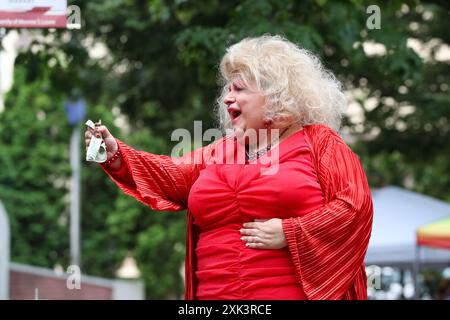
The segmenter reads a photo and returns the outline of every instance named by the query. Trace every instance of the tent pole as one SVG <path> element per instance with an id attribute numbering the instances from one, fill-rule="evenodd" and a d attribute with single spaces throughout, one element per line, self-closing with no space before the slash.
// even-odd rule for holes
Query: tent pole
<path id="1" fill-rule="evenodd" d="M 417 300 L 420 298 L 419 278 L 420 268 L 420 246 L 418 245 L 416 245 L 415 253 L 414 270 L 414 299 Z"/>
<path id="2" fill-rule="evenodd" d="M 405 269 L 404 267 L 400 267 L 399 269 L 400 275 L 400 283 L 402 287 L 402 291 L 400 297 L 401 300 L 405 300 L 404 292 L 405 282 Z"/>

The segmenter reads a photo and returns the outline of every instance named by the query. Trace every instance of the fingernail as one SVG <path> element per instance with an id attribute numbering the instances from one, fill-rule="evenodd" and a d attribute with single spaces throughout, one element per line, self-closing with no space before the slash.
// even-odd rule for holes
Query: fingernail
<path id="1" fill-rule="evenodd" d="M 241 237 L 240 240 L 244 240 L 244 237 Z"/>

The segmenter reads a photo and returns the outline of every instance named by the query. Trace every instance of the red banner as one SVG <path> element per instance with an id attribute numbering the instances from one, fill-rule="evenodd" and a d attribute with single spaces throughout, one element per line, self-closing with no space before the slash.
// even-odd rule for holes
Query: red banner
<path id="1" fill-rule="evenodd" d="M 0 27 L 11 28 L 66 28 L 67 23 L 66 8 L 66 1 L 58 1 L 56 6 L 51 4 L 56 2 L 54 1 L 29 1 L 22 3 L 13 0 L 9 0 L 7 3 L 0 4 Z M 38 5 L 40 4 L 46 6 L 33 6 L 34 4 Z"/>

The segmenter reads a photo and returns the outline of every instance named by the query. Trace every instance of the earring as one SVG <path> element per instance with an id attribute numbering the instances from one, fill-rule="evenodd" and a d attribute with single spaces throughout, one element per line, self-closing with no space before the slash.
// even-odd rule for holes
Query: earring
<path id="1" fill-rule="evenodd" d="M 271 119 L 265 119 L 263 122 L 265 127 L 268 128 L 271 126 L 272 126 L 273 122 L 273 120 Z"/>

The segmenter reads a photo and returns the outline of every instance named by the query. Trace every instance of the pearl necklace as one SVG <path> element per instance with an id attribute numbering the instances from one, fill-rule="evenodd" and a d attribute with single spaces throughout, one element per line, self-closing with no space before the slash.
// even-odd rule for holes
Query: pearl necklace
<path id="1" fill-rule="evenodd" d="M 272 143 L 269 143 L 266 147 L 256 151 L 250 152 L 246 150 L 246 157 L 248 161 L 253 161 L 259 158 L 265 154 L 269 151 L 270 151 L 272 147 Z M 278 139 L 278 141 L 279 141 L 291 126 L 289 126 L 283 130 Z"/>

